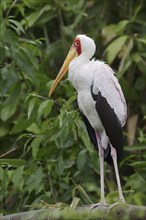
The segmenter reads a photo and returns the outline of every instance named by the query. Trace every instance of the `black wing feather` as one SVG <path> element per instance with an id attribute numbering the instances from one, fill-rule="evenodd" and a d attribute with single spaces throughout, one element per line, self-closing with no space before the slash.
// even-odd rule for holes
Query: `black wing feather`
<path id="1" fill-rule="evenodd" d="M 108 103 L 106 99 L 102 95 L 99 91 L 97 95 L 95 95 L 92 90 L 93 87 L 91 87 L 92 98 L 96 101 L 95 107 L 103 125 L 107 135 L 109 138 L 110 142 L 115 149 L 116 149 L 117 153 L 117 157 L 119 158 L 122 152 L 123 146 L 123 132 L 122 127 L 118 118 L 114 111 L 114 110 Z"/>

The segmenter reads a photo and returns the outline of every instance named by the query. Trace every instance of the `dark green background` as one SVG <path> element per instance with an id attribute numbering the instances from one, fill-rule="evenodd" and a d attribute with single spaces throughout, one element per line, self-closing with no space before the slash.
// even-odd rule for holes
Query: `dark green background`
<path id="1" fill-rule="evenodd" d="M 0 104 L 1 110 L 0 134 L 1 138 L 0 175 L 0 209 L 3 214 L 43 207 L 47 204 L 52 204 L 60 202 L 70 204 L 75 197 L 79 198 L 78 205 L 87 204 L 92 200 L 95 204 L 100 198 L 100 187 L 99 164 L 97 154 L 90 142 L 83 123 L 76 108 L 76 92 L 65 77 L 61 82 L 50 99 L 48 97 L 49 90 L 76 35 L 81 34 L 86 34 L 94 39 L 97 46 L 95 57 L 108 63 L 114 70 L 118 77 L 127 101 L 129 118 L 134 115 L 139 118 L 136 127 L 133 123 L 133 118 L 128 124 L 136 130 L 135 139 L 131 147 L 127 139 L 130 135 L 126 125 L 124 129 L 124 135 L 125 139 L 123 157 L 119 164 L 124 194 L 127 202 L 138 205 L 146 205 L 146 126 L 145 122 L 146 114 L 146 1 L 120 0 L 28 0 L 17 1 L 1 0 L 0 35 L 0 64 L 1 100 Z M 106 164 L 106 175 L 105 190 L 109 204 L 116 200 L 118 196 L 114 173 L 111 167 Z"/>

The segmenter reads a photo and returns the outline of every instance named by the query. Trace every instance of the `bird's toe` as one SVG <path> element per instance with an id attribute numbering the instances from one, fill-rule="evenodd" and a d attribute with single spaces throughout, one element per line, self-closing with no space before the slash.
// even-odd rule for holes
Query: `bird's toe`
<path id="1" fill-rule="evenodd" d="M 94 204 L 90 207 L 90 211 L 91 210 L 95 209 L 100 206 L 101 207 L 106 207 L 104 206 L 108 207 L 109 205 L 105 202 L 100 202 L 95 204 Z"/>

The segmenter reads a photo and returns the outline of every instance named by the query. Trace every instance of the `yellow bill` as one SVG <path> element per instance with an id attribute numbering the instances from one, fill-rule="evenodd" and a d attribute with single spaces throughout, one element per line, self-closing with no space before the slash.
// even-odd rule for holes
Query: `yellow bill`
<path id="1" fill-rule="evenodd" d="M 73 58 L 77 56 L 77 52 L 75 47 L 72 46 L 62 66 L 52 86 L 51 87 L 49 94 L 49 98 L 53 92 L 60 81 L 66 73 L 68 71 L 68 67 L 70 63 L 73 59 Z"/>

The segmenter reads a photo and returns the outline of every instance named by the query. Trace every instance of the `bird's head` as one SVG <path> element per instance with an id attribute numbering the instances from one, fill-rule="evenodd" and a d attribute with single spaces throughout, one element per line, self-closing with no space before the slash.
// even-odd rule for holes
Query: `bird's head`
<path id="1" fill-rule="evenodd" d="M 77 36 L 74 41 L 65 60 L 54 82 L 51 88 L 49 94 L 49 98 L 53 92 L 58 84 L 59 82 L 67 72 L 68 71 L 68 67 L 71 61 L 76 57 L 81 55 L 89 59 L 94 55 L 96 47 L 94 41 L 92 39 L 85 35 L 77 35 Z"/>

